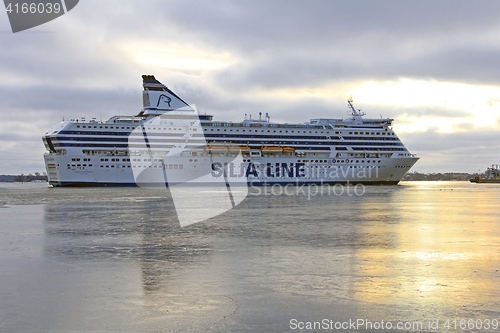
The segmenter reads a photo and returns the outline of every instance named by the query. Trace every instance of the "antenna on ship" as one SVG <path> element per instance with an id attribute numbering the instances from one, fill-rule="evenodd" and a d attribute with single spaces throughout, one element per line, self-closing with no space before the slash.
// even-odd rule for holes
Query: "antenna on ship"
<path id="1" fill-rule="evenodd" d="M 262 112 L 259 112 L 259 121 L 262 121 L 261 116 L 262 116 Z"/>
<path id="2" fill-rule="evenodd" d="M 266 117 L 268 123 L 270 121 L 270 117 L 268 113 L 266 111 Z"/>
<path id="3" fill-rule="evenodd" d="M 361 109 L 356 110 L 353 105 L 353 101 L 352 94 L 351 96 L 348 100 L 348 106 L 351 110 L 351 114 L 354 116 L 362 116 L 366 114 L 362 112 L 361 113 Z"/>

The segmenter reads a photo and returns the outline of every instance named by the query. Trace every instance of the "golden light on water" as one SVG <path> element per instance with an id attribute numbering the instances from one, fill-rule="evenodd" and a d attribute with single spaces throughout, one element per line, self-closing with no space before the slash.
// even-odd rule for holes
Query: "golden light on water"
<path id="1" fill-rule="evenodd" d="M 500 227 L 497 222 L 500 211 L 497 197 L 488 191 L 476 192 L 474 197 L 469 197 L 469 192 L 462 188 L 453 188 L 449 185 L 433 182 L 410 186 L 429 186 L 423 191 L 400 190 L 394 193 L 392 200 L 395 211 L 391 223 L 370 223 L 360 230 L 360 234 L 379 235 L 386 235 L 390 242 L 384 246 L 366 247 L 359 250 L 357 254 L 361 278 L 354 285 L 355 297 L 366 302 L 395 305 L 402 304 L 415 304 L 421 306 L 460 307 L 465 306 L 480 307 L 498 297 L 497 285 L 493 281 L 492 277 L 499 275 L 500 261 L 498 245 L 500 241 Z"/>

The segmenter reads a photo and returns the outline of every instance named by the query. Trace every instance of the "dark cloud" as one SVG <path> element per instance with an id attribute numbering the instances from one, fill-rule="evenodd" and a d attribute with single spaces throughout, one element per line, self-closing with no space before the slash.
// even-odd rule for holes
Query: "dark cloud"
<path id="1" fill-rule="evenodd" d="M 216 79 L 226 87 L 239 89 L 250 86 L 275 87 L 320 86 L 326 81 L 344 80 L 397 79 L 401 77 L 481 82 L 491 84 L 499 82 L 497 61 L 500 49 L 500 44 L 493 39 L 482 40 L 476 36 L 484 35 L 500 27 L 497 18 L 500 13 L 500 5 L 496 2 L 468 3 L 452 1 L 384 1 L 380 2 L 364 1 L 335 2 L 329 1 L 316 1 L 305 5 L 303 1 L 242 2 L 221 1 L 214 4 L 198 2 L 194 7 L 177 2 L 164 14 L 179 27 L 188 31 L 193 31 L 210 45 L 235 52 L 243 58 L 239 63 L 220 72 Z"/>

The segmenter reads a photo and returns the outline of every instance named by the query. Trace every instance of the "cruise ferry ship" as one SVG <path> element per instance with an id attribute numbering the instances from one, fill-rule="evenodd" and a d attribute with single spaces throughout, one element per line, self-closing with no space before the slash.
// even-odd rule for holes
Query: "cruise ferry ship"
<path id="1" fill-rule="evenodd" d="M 312 119 L 304 123 L 278 123 L 270 121 L 270 117 L 259 112 L 258 118 L 246 117 L 243 121 L 237 122 L 214 120 L 212 115 L 199 114 L 195 106 L 190 105 L 151 75 L 143 75 L 143 108 L 136 116 L 115 116 L 104 122 L 81 119 L 60 122 L 52 127 L 42 138 L 47 151 L 44 156 L 49 183 L 53 186 L 119 186 L 163 183 L 167 185 L 182 183 L 203 184 L 218 182 L 243 185 L 364 183 L 362 184 L 397 184 L 419 159 L 407 149 L 392 129 L 393 118 L 364 118 L 365 114 L 353 107 L 352 100 L 347 101 L 350 115 L 347 119 Z"/>

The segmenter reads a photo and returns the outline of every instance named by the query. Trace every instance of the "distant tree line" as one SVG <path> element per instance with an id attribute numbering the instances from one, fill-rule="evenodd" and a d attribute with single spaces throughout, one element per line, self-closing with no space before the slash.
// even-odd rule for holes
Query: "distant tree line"
<path id="1" fill-rule="evenodd" d="M 477 173 L 426 173 L 412 172 L 405 175 L 402 180 L 405 181 L 467 181 L 473 178 L 478 177 L 483 177 L 485 174 Z"/>
<path id="2" fill-rule="evenodd" d="M 48 175 L 43 175 L 38 172 L 35 172 L 35 174 L 30 174 L 24 175 L 26 174 L 16 175 L 0 175 L 0 182 L 22 182 L 43 181 L 48 181 L 47 176 Z"/>

